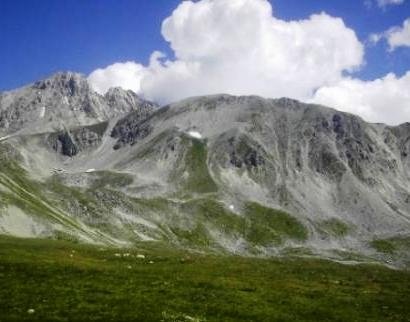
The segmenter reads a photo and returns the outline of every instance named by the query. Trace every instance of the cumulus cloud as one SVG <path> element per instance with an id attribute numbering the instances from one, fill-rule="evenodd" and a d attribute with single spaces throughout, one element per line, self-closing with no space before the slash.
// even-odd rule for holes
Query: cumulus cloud
<path id="1" fill-rule="evenodd" d="M 90 82 L 101 94 L 114 85 L 131 89 L 149 99 L 162 103 L 166 103 L 191 96 L 221 93 L 240 95 L 252 94 L 267 97 L 281 97 L 286 96 L 303 100 L 315 100 L 322 102 L 326 92 L 335 86 L 342 86 L 346 81 L 361 82 L 345 77 L 351 72 L 360 68 L 363 63 L 364 48 L 353 30 L 347 27 L 342 19 L 323 13 L 315 14 L 303 20 L 285 21 L 274 16 L 270 3 L 266 0 L 202 0 L 196 1 L 183 1 L 163 23 L 161 32 L 173 51 L 175 58 L 171 59 L 158 52 L 154 52 L 147 67 L 135 62 L 117 63 L 95 71 L 89 77 Z M 339 101 L 337 106 L 346 106 Z"/>
<path id="2" fill-rule="evenodd" d="M 379 122 L 393 124 L 399 124 L 410 120 L 410 71 L 401 77 L 398 77 L 391 73 L 382 78 L 371 81 L 362 81 L 357 79 L 347 78 L 332 86 L 325 86 L 317 90 L 312 100 L 313 102 L 335 107 L 341 110 L 361 115 L 364 119 L 373 122 Z"/>
<path id="3" fill-rule="evenodd" d="M 389 46 L 389 50 L 392 51 L 399 47 L 410 47 L 410 17 L 404 21 L 402 26 L 395 26 L 384 32 L 371 34 L 369 38 L 370 42 L 374 43 L 378 42 L 385 38 Z"/>
<path id="4" fill-rule="evenodd" d="M 265 0 L 203 0 L 198 2 L 184 1 L 175 10 L 162 24 L 162 35 L 169 43 L 177 59 L 171 60 L 154 53 L 150 65 L 143 68 L 137 63 L 115 64 L 91 74 L 90 81 L 98 90 L 105 90 L 109 87 L 124 84 L 149 98 L 162 102 L 174 101 L 189 96 L 225 92 L 235 94 L 255 94 L 265 96 L 289 96 L 304 98 L 310 96 L 315 88 L 337 81 L 342 77 L 343 72 L 351 71 L 360 66 L 363 56 L 363 46 L 358 40 L 354 31 L 345 26 L 342 20 L 323 13 L 313 15 L 305 20 L 287 22 L 273 17 L 271 4 Z M 122 81 L 121 76 L 125 75 L 128 69 L 129 73 Z"/>

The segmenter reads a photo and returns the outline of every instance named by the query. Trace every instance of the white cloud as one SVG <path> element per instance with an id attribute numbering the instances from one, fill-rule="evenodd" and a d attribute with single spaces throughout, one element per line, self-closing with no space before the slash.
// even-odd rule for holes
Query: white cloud
<path id="1" fill-rule="evenodd" d="M 320 88 L 315 94 L 312 100 L 313 102 L 334 107 L 341 110 L 360 115 L 365 119 L 372 122 L 377 122 L 393 124 L 399 124 L 410 120 L 410 71 L 400 78 L 393 74 L 389 74 L 382 78 L 371 81 L 362 81 L 357 79 L 347 78 L 334 85 Z"/>
<path id="2" fill-rule="evenodd" d="M 184 0 L 162 24 L 162 36 L 169 42 L 176 59 L 170 59 L 155 51 L 146 67 L 136 62 L 117 63 L 93 72 L 89 78 L 90 82 L 98 91 L 103 92 L 112 86 L 120 86 L 131 89 L 149 99 L 162 103 L 166 103 L 191 96 L 221 93 L 240 95 L 254 94 L 269 97 L 280 97 L 285 96 L 310 101 L 318 88 L 315 99 L 321 101 L 333 87 L 345 86 L 345 81 L 361 84 L 363 88 L 367 88 L 366 83 L 348 78 L 343 75 L 359 68 L 363 63 L 364 48 L 353 30 L 347 27 L 342 19 L 323 13 L 315 14 L 304 20 L 286 21 L 274 17 L 270 3 L 266 0 L 201 0 L 196 2 Z M 349 101 L 354 106 L 358 101 Z M 352 94 L 345 91 L 346 95 Z"/>
<path id="3" fill-rule="evenodd" d="M 382 8 L 383 8 L 389 5 L 399 5 L 405 2 L 403 1 L 405 0 L 377 0 L 377 5 Z"/>
<path id="4" fill-rule="evenodd" d="M 91 74 L 90 81 L 100 90 L 105 90 L 110 86 L 116 86 L 124 84 L 149 98 L 162 102 L 174 101 L 189 96 L 225 92 L 235 94 L 256 94 L 264 96 L 289 96 L 304 98 L 312 94 L 313 89 L 340 80 L 343 72 L 353 70 L 362 64 L 363 47 L 352 30 L 345 26 L 342 20 L 323 13 L 313 15 L 305 20 L 287 22 L 273 17 L 270 3 L 265 0 L 203 0 L 198 2 L 184 1 L 176 9 L 162 24 L 162 34 L 169 43 L 175 54 L 176 60 L 158 59 L 158 53 L 154 54 L 149 65 L 142 70 L 138 63 L 115 64 Z M 121 79 L 128 69 L 131 74 Z"/>
<path id="5" fill-rule="evenodd" d="M 374 33 L 369 36 L 369 41 L 374 44 L 377 43 L 383 39 L 385 39 L 389 45 L 389 50 L 392 51 L 399 47 L 410 47 L 410 17 L 403 22 L 403 26 L 397 26 L 393 27 L 386 31 L 381 33 Z"/>
<path id="6" fill-rule="evenodd" d="M 384 36 L 383 33 L 372 33 L 371 35 L 370 33 L 369 40 L 371 44 L 375 44 L 382 40 Z"/>
<path id="7" fill-rule="evenodd" d="M 405 46 L 410 47 L 410 17 L 403 22 L 403 26 L 401 27 L 396 27 L 392 28 L 388 31 L 387 32 L 386 37 L 388 42 L 391 49 L 392 50 L 396 49 L 394 48 Z"/>
<path id="8" fill-rule="evenodd" d="M 137 93 L 141 92 L 140 91 L 140 85 L 142 78 L 145 74 L 145 67 L 137 63 L 129 61 L 129 62 L 120 63 L 116 63 L 102 69 L 98 69 L 92 72 L 88 77 L 89 82 L 98 93 L 103 94 L 108 91 L 109 88 L 114 87 L 121 87 L 125 89 L 130 89 Z"/>
<path id="9" fill-rule="evenodd" d="M 311 94 L 312 89 L 339 79 L 343 71 L 352 70 L 362 63 L 363 49 L 354 32 L 346 27 L 341 19 L 332 17 L 324 13 L 314 15 L 305 20 L 287 22 L 273 17 L 270 3 L 264 0 L 203 0 L 195 3 L 188 1 L 184 2 L 163 22 L 162 33 L 175 53 L 177 61 L 166 61 L 165 65 L 160 66 L 143 81 L 142 88 L 145 94 L 163 101 L 176 100 L 187 96 L 223 92 L 235 94 L 256 94 L 264 96 L 291 96 L 303 98 Z"/>

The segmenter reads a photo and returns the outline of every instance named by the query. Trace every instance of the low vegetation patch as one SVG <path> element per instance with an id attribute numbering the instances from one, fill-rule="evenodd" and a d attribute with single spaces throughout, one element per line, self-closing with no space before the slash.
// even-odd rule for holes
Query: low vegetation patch
<path id="1" fill-rule="evenodd" d="M 196 139 L 190 139 L 190 143 L 191 145 L 186 153 L 184 162 L 185 162 L 184 170 L 188 176 L 185 183 L 185 189 L 189 192 L 204 193 L 217 192 L 217 186 L 212 177 L 209 171 L 207 163 L 207 150 L 206 143 L 200 140 Z"/>
<path id="2" fill-rule="evenodd" d="M 223 237 L 232 240 L 237 240 L 241 239 L 249 243 L 248 247 L 251 252 L 256 251 L 255 247 L 277 245 L 281 244 L 287 239 L 292 239 L 298 241 L 304 241 L 307 237 L 307 230 L 298 220 L 285 212 L 261 206 L 260 204 L 249 202 L 245 204 L 243 215 L 237 214 L 228 209 L 225 205 L 218 201 L 210 198 L 199 198 L 183 202 L 176 207 L 176 211 L 190 222 L 190 227 L 180 228 L 173 229 L 174 234 L 186 244 L 191 243 L 191 246 L 208 246 L 212 248 L 220 248 L 217 242 L 210 234 L 210 230 L 218 235 L 220 233 Z"/>
<path id="3" fill-rule="evenodd" d="M 378 252 L 388 254 L 393 254 L 401 251 L 410 252 L 410 237 L 394 237 L 396 238 L 383 239 L 379 239 L 373 240 L 370 244 L 373 248 L 377 250 Z"/>
<path id="4" fill-rule="evenodd" d="M 303 241 L 307 239 L 308 235 L 307 229 L 295 218 L 283 211 L 265 207 L 255 202 L 250 202 L 245 204 L 245 214 L 248 221 L 247 233 L 246 236 L 249 241 L 256 244 L 265 245 L 282 243 L 286 239 L 293 239 L 299 241 Z"/>
<path id="5" fill-rule="evenodd" d="M 329 235 L 333 237 L 343 237 L 347 235 L 351 232 L 352 228 L 348 225 L 340 220 L 336 218 L 333 218 L 319 222 L 318 227 L 320 233 L 325 235 Z"/>

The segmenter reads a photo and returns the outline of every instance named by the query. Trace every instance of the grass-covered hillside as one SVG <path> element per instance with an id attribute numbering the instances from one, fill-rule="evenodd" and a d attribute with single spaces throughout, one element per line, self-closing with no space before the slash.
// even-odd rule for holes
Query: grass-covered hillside
<path id="1" fill-rule="evenodd" d="M 2 236 L 0 242 L 0 321 L 225 321 L 410 321 L 410 272 L 393 270 L 380 266 L 363 265 L 349 266 L 323 260 L 294 258 L 278 259 L 261 259 L 200 254 L 175 249 L 160 243 L 141 243 L 130 249 L 118 249 L 47 240 L 18 239 Z"/>

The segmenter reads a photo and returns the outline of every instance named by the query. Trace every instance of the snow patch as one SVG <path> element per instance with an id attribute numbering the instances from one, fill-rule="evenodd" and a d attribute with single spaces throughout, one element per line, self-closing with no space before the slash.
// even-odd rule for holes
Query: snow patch
<path id="1" fill-rule="evenodd" d="M 187 134 L 192 137 L 198 139 L 202 139 L 202 134 L 200 132 L 196 131 L 188 131 Z"/>
<path id="2" fill-rule="evenodd" d="M 92 168 L 90 169 L 88 169 L 84 172 L 87 173 L 91 173 L 96 171 L 96 169 Z"/>
<path id="3" fill-rule="evenodd" d="M 229 209 L 232 211 L 236 210 L 235 209 L 234 205 L 229 205 Z"/>

